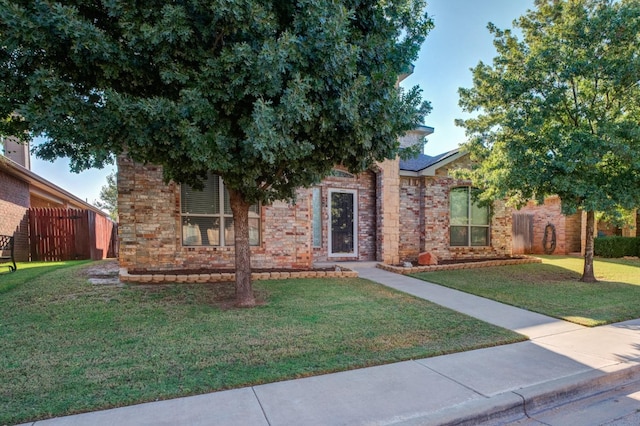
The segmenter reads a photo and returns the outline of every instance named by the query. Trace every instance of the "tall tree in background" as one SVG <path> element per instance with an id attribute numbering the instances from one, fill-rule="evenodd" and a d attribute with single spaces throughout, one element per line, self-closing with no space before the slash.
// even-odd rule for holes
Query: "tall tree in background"
<path id="1" fill-rule="evenodd" d="M 96 200 L 94 203 L 97 207 L 108 212 L 112 220 L 116 222 L 118 221 L 118 214 L 117 197 L 118 199 L 117 180 L 116 173 L 113 172 L 106 176 L 107 184 L 102 186 L 99 195 L 101 200 Z"/>
<path id="2" fill-rule="evenodd" d="M 476 118 L 456 121 L 467 130 L 466 147 L 480 163 L 473 173 L 474 179 L 486 188 L 483 197 L 487 200 L 508 196 L 518 206 L 530 199 L 542 200 L 545 196 L 556 194 L 561 198 L 563 212 L 567 214 L 582 210 L 587 216 L 584 272 L 581 281 L 596 282 L 593 267 L 593 240 L 595 211 L 614 213 L 619 208 L 627 209 L 640 206 L 640 2 L 636 0 L 536 0 L 535 7 L 513 23 L 521 32 L 521 38 L 488 24 L 498 54 L 491 66 L 480 62 L 473 70 L 473 88 L 460 90 L 460 104 L 466 112 L 480 112 Z"/>
<path id="3" fill-rule="evenodd" d="M 148 0 L 57 1 L 45 0 L 0 0 L 0 116 L 12 118 L 0 123 L 0 134 L 46 135 L 49 140 L 35 149 L 41 158 L 70 157 L 73 171 L 103 165 L 124 152 L 135 161 L 162 165 L 165 179 L 198 187 L 209 170 L 222 177 L 229 192 L 235 232 L 236 280 L 237 305 L 250 307 L 255 303 L 250 278 L 248 210 L 253 203 L 291 198 L 297 188 L 317 183 L 338 163 L 357 173 L 384 159 L 394 157 L 399 149 L 397 137 L 421 123 L 429 108 L 416 87 L 405 92 L 395 87 L 397 78 L 415 58 L 432 24 L 424 9 L 425 0 L 179 0 L 171 2 Z"/>

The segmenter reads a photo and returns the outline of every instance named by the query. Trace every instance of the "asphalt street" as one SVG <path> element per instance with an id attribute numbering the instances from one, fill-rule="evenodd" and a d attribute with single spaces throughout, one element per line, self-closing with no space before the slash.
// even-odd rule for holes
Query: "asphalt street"
<path id="1" fill-rule="evenodd" d="M 635 426 L 640 425 L 640 381 L 636 381 L 603 393 L 570 403 L 562 405 L 537 413 L 528 413 L 529 419 L 508 423 L 514 426 L 567 426 L 571 425 L 590 426 Z"/>

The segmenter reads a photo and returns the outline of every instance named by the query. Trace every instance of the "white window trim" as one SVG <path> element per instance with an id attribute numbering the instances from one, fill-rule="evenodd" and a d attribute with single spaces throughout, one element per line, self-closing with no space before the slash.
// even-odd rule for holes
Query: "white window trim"
<path id="1" fill-rule="evenodd" d="M 358 245 L 359 241 L 358 236 L 358 191 L 351 189 L 339 189 L 329 189 L 328 192 L 327 206 L 328 212 L 327 232 L 328 236 L 328 257 L 354 258 L 358 258 Z M 354 237 L 353 246 L 353 253 L 332 253 L 332 231 L 331 227 L 332 221 L 331 202 L 333 193 L 341 193 L 352 194 L 354 199 L 353 202 L 354 209 L 353 213 L 354 217 L 353 224 L 353 233 Z"/>
<path id="2" fill-rule="evenodd" d="M 216 214 L 206 214 L 182 213 L 182 192 L 180 187 L 178 188 L 180 196 L 180 221 L 182 224 L 182 217 L 203 217 L 216 218 L 220 220 L 219 230 L 220 244 L 196 245 L 184 245 L 184 230 L 182 226 L 180 226 L 180 242 L 182 247 L 213 247 L 218 248 L 233 247 L 235 244 L 235 240 L 230 241 L 226 241 L 225 235 L 226 221 L 233 218 L 233 213 L 225 213 L 225 186 L 224 181 L 220 176 L 216 175 L 219 180 L 219 188 L 218 193 L 220 212 Z M 250 247 L 256 247 L 262 245 L 262 235 L 263 231 L 262 226 L 262 221 L 260 213 L 253 216 L 251 210 L 249 213 L 249 218 L 252 219 L 258 218 L 259 235 L 258 236 L 258 244 L 252 245 Z M 260 204 L 258 204 L 258 212 L 260 212 Z"/>
<path id="3" fill-rule="evenodd" d="M 466 188 L 467 192 L 467 215 L 468 221 L 467 225 L 455 225 L 449 224 L 449 246 L 453 248 L 463 247 L 467 248 L 482 247 L 491 247 L 491 209 L 488 207 L 488 223 L 485 225 L 474 225 L 471 223 L 472 209 L 472 205 L 473 201 L 471 192 L 476 188 L 470 186 L 458 186 L 450 189 L 450 194 L 453 189 Z M 461 227 L 464 226 L 467 228 L 467 245 L 451 245 L 451 226 Z M 487 245 L 471 245 L 471 233 L 473 227 L 478 227 L 487 228 L 488 232 L 487 237 Z"/>

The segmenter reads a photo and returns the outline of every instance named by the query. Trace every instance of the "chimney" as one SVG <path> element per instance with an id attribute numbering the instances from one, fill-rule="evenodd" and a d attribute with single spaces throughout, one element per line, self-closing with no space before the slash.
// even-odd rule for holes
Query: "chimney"
<path id="1" fill-rule="evenodd" d="M 403 136 L 399 138 L 401 148 L 408 148 L 417 145 L 423 146 L 425 142 L 426 137 L 434 132 L 434 128 L 427 126 L 422 125 L 418 125 L 416 128 L 408 132 Z"/>
<path id="2" fill-rule="evenodd" d="M 12 137 L 2 138 L 3 145 L 4 151 L 4 156 L 8 158 L 18 164 L 29 170 L 31 169 L 30 159 L 29 144 L 27 143 L 19 143 L 18 140 Z"/>

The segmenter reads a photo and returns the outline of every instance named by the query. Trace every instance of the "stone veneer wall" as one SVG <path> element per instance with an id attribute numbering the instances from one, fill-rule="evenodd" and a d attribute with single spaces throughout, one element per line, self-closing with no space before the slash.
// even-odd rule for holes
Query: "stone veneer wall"
<path id="1" fill-rule="evenodd" d="M 402 261 L 412 261 L 417 259 L 419 252 L 429 252 L 444 260 L 459 259 L 502 257 L 511 255 L 511 218 L 512 210 L 502 202 L 494 203 L 491 222 L 490 246 L 482 247 L 453 247 L 449 245 L 449 194 L 451 189 L 460 186 L 468 186 L 470 182 L 450 177 L 450 171 L 455 168 L 468 166 L 468 159 L 464 157 L 438 170 L 435 177 L 402 177 L 400 187 L 401 220 L 400 225 L 401 232 L 399 252 Z"/>
<path id="2" fill-rule="evenodd" d="M 180 198 L 179 186 L 173 183 L 163 184 L 161 167 L 137 164 L 122 156 L 118 160 L 118 193 L 120 252 L 120 266 L 127 270 L 167 271 L 185 269 L 230 268 L 234 266 L 234 247 L 182 247 L 181 240 Z M 293 206 L 285 202 L 277 202 L 261 208 L 261 245 L 251 248 L 253 268 L 310 268 L 312 261 L 310 221 L 311 217 L 310 190 L 299 190 L 297 204 Z"/>
<path id="3" fill-rule="evenodd" d="M 16 261 L 29 261 L 28 225 L 28 216 L 27 211 L 30 205 L 29 184 L 0 171 L 0 234 L 14 236 L 14 255 Z"/>
<path id="4" fill-rule="evenodd" d="M 543 243 L 544 234 L 547 224 L 554 224 L 556 232 L 556 246 L 554 254 L 566 254 L 580 252 L 581 248 L 582 214 L 578 213 L 568 216 L 563 215 L 561 211 L 561 199 L 557 196 L 553 196 L 545 199 L 544 204 L 538 204 L 533 201 L 531 201 L 517 212 L 528 213 L 534 215 L 532 251 L 532 254 L 544 254 Z"/>
<path id="5" fill-rule="evenodd" d="M 332 176 L 327 177 L 318 186 L 321 191 L 321 204 L 322 246 L 314 249 L 314 260 L 320 262 L 350 260 L 367 260 L 372 261 L 376 259 L 376 174 L 371 171 L 366 171 L 352 178 Z M 336 190 L 356 190 L 358 203 L 358 231 L 357 235 L 358 253 L 357 258 L 329 256 L 329 249 L 328 245 L 329 239 L 329 223 L 328 196 L 331 189 Z"/>
<path id="6" fill-rule="evenodd" d="M 400 262 L 400 233 L 406 231 L 400 227 L 400 191 L 399 158 L 392 160 L 386 160 L 382 163 L 378 163 L 377 184 L 376 192 L 378 217 L 377 220 L 377 251 L 376 260 L 389 264 L 395 264 Z"/>

